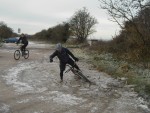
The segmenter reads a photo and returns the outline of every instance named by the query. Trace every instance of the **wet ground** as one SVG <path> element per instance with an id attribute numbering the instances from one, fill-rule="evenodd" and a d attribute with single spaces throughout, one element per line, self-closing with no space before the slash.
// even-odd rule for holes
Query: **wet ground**
<path id="1" fill-rule="evenodd" d="M 24 59 L 22 56 L 19 61 L 14 60 L 13 55 L 14 51 L 18 48 L 15 44 L 4 44 L 2 48 L 0 48 L 0 113 L 149 113 L 150 111 L 147 106 L 145 101 L 141 98 L 138 95 L 131 86 L 126 85 L 125 80 L 117 80 L 112 78 L 108 75 L 102 72 L 99 72 L 91 68 L 91 65 L 86 63 L 85 60 L 81 60 L 77 63 L 83 72 L 84 75 L 88 77 L 91 81 L 95 83 L 95 85 L 90 85 L 83 80 L 79 79 L 70 72 L 64 74 L 64 83 L 59 83 L 60 80 L 59 75 L 59 62 L 57 58 L 55 58 L 53 63 L 49 63 L 49 55 L 54 51 L 52 45 L 50 45 L 39 43 L 29 43 L 28 50 L 29 48 L 30 54 L 29 59 Z"/>

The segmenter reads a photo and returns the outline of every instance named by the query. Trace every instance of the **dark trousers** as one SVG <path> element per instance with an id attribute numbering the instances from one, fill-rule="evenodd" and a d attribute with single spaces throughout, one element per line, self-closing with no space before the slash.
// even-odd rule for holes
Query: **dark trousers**
<path id="1" fill-rule="evenodd" d="M 74 67 L 79 70 L 79 68 L 72 59 L 69 59 L 68 62 L 64 63 L 65 62 L 60 62 L 60 79 L 63 80 L 63 73 L 66 67 L 66 64 L 68 64 L 72 66 L 73 67 Z"/>
<path id="2" fill-rule="evenodd" d="M 25 51 L 26 47 L 27 47 L 28 43 L 23 43 L 25 44 L 21 47 L 21 51 Z"/>

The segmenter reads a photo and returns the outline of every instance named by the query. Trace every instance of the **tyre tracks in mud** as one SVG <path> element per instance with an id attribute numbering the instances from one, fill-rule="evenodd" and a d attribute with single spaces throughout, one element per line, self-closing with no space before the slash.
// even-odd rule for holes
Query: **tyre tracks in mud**
<path id="1" fill-rule="evenodd" d="M 97 84 L 89 86 L 89 84 L 81 80 L 76 80 L 73 74 L 69 72 L 64 74 L 64 82 L 59 84 L 59 63 L 57 58 L 56 62 L 49 64 L 49 55 L 54 49 L 43 49 L 45 48 L 37 49 L 31 49 L 30 56 L 27 60 L 21 58 L 20 61 L 14 61 L 12 52 L 15 50 L 3 51 L 0 50 L 2 62 L 0 64 L 0 69 L 1 73 L 0 78 L 0 111 L 3 111 L 5 113 L 35 113 L 33 112 L 40 113 L 47 113 L 51 112 L 56 113 L 110 113 L 108 112 L 115 113 L 127 113 L 125 112 L 132 113 L 145 113 L 149 110 L 140 107 L 141 103 L 136 93 L 130 90 L 131 89 L 127 90 L 122 83 L 122 82 L 112 78 L 104 73 L 89 69 L 89 65 L 86 63 L 81 61 L 78 63 L 85 75 L 87 75 L 89 79 Z"/>

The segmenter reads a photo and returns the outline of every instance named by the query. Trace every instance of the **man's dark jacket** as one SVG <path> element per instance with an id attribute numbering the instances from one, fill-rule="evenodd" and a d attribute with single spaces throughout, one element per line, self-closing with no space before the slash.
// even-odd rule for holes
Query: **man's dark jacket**
<path id="1" fill-rule="evenodd" d="M 59 51 L 56 50 L 52 55 L 50 55 L 50 58 L 52 60 L 56 55 L 59 59 L 61 63 L 67 63 L 69 59 L 71 59 L 70 56 L 73 58 L 76 62 L 77 58 L 67 48 L 62 47 L 62 49 L 60 53 Z M 69 56 L 70 55 L 70 56 Z"/>
<path id="2" fill-rule="evenodd" d="M 17 42 L 18 44 L 20 41 L 21 40 L 23 44 L 27 44 L 28 42 L 27 37 L 25 36 L 22 37 L 21 36 Z"/>

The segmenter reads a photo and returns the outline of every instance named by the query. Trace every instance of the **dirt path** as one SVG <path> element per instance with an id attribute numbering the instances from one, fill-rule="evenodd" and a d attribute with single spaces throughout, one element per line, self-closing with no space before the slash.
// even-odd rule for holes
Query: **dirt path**
<path id="1" fill-rule="evenodd" d="M 5 44 L 0 50 L 0 113 L 149 113 L 150 111 L 147 106 L 143 99 L 137 96 L 137 95 L 130 86 L 125 85 L 124 81 L 119 81 L 112 78 L 104 73 L 100 73 L 92 69 L 90 65 L 81 60 L 78 64 L 81 69 L 86 76 L 92 81 L 96 83 L 96 85 L 91 85 L 91 86 L 87 83 L 81 80 L 76 80 L 75 76 L 71 72 L 64 74 L 64 83 L 59 83 L 59 67 L 58 69 L 59 63 L 57 58 L 54 63 L 49 63 L 49 54 L 53 52 L 52 46 L 47 45 L 43 44 L 39 44 L 31 43 L 29 45 L 30 55 L 29 59 L 26 60 L 22 58 L 18 61 L 15 61 L 13 57 L 13 53 L 16 48 L 15 44 Z"/>

